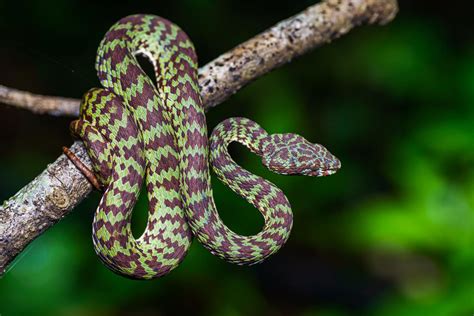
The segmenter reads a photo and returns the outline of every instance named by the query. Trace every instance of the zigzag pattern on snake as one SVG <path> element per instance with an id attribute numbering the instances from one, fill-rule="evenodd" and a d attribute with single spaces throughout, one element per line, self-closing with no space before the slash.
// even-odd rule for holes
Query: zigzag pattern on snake
<path id="1" fill-rule="evenodd" d="M 253 121 L 243 118 L 230 118 L 219 124 L 212 133 L 209 144 L 204 109 L 201 102 L 197 75 L 197 59 L 192 42 L 178 26 L 160 17 L 149 15 L 132 15 L 120 20 L 107 32 L 98 49 L 96 68 L 103 88 L 93 89 L 86 93 L 81 104 L 80 118 L 71 124 L 72 133 L 83 140 L 93 164 L 93 170 L 105 190 L 94 217 L 93 226 L 93 239 L 95 250 L 105 264 L 115 272 L 132 278 L 149 279 L 167 274 L 183 260 L 190 246 L 192 235 L 214 254 L 232 263 L 249 265 L 259 262 L 276 252 L 287 240 L 293 223 L 291 207 L 284 193 L 270 182 L 243 169 L 234 162 L 227 151 L 228 144 L 234 141 L 240 142 L 262 158 L 262 163 L 272 171 L 282 174 L 299 174 L 311 176 L 323 176 L 332 174 L 340 168 L 340 161 L 319 144 L 314 144 L 295 134 L 269 134 Z M 264 227 L 257 235 L 243 236 L 230 230 L 219 217 L 213 198 L 210 179 L 209 159 L 219 179 L 257 208 L 265 219 Z M 136 203 L 144 178 L 148 194 L 149 212 L 147 227 L 139 239 L 133 237 L 130 224 L 133 207 Z M 156 74 L 156 86 L 140 67 L 136 59 L 137 54 L 145 55 L 153 64 Z"/>

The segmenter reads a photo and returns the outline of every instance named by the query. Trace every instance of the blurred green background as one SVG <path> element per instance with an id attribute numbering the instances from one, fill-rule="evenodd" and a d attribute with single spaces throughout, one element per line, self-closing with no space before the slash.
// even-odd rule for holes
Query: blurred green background
<path id="1" fill-rule="evenodd" d="M 237 267 L 214 257 L 196 242 L 180 267 L 162 279 L 146 282 L 134 281 L 117 276 L 105 268 L 95 255 L 91 240 L 91 221 L 100 194 L 94 193 L 70 215 L 35 241 L 16 261 L 12 268 L 0 282 L 0 315 L 6 315 L 297 315 L 472 315 L 474 311 L 474 38 L 471 2 L 454 1 L 448 5 L 435 1 L 402 1 L 397 19 L 385 27 L 360 27 L 341 38 L 256 81 L 223 104 L 208 113 L 209 127 L 230 116 L 246 116 L 258 122 L 270 132 L 296 132 L 325 145 L 342 160 L 343 168 L 338 174 L 325 178 L 287 177 L 273 175 L 260 166 L 258 159 L 238 145 L 231 147 L 235 159 L 246 168 L 271 180 L 284 190 L 292 204 L 295 216 L 294 228 L 289 241 L 281 251 L 264 263 L 253 267 Z M 2 36 L 0 54 L 0 84 L 38 93 L 77 97 L 98 84 L 93 66 L 96 48 L 105 31 L 119 18 L 134 13 L 154 13 L 168 18 L 181 26 L 193 39 L 202 65 L 282 19 L 301 11 L 314 1 L 187 0 L 136 2 L 60 0 L 0 1 L 0 28 Z M 42 116 L 0 105 L 0 201 L 7 199 L 36 176 L 59 155 L 61 146 L 72 143 L 68 130 L 69 118 Z M 215 198 L 222 217 L 231 228 L 243 235 L 258 232 L 263 221 L 255 210 L 218 182 L 214 180 Z M 134 216 L 135 233 L 139 235 L 146 218 L 146 204 L 141 203 Z"/>

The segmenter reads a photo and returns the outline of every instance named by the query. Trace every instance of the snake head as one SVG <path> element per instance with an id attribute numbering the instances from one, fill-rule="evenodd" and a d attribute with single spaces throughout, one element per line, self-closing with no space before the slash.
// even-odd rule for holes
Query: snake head
<path id="1" fill-rule="evenodd" d="M 325 176 L 333 174 L 340 169 L 341 165 L 340 161 L 323 146 L 319 144 L 311 143 L 301 136 L 296 134 L 289 133 L 287 134 L 274 134 L 269 136 L 268 142 L 263 151 L 262 160 L 263 164 L 270 170 L 276 173 L 288 175 Z"/>

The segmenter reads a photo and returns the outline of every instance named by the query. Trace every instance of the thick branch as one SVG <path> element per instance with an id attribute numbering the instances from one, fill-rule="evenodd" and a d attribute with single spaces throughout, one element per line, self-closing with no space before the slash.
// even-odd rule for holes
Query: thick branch
<path id="1" fill-rule="evenodd" d="M 199 70 L 199 80 L 203 101 L 207 110 L 222 102 L 248 83 L 292 59 L 305 53 L 346 33 L 356 25 L 371 23 L 385 24 L 392 20 L 398 10 L 396 0 L 330 0 L 311 6 L 301 13 L 282 22 L 222 55 Z M 78 170 L 62 154 L 56 161 L 48 166 L 46 170 L 0 207 L 0 275 L 4 274 L 9 263 L 33 240 L 67 214 L 92 191 L 91 186 Z M 79 100 L 36 95 L 0 86 L 0 102 L 40 113 L 77 116 Z M 81 142 L 75 142 L 71 150 L 88 164 L 89 160 Z"/>

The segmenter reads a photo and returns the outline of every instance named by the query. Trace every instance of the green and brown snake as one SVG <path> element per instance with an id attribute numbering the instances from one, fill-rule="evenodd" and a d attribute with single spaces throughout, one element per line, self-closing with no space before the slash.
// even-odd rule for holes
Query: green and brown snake
<path id="1" fill-rule="evenodd" d="M 291 207 L 284 193 L 270 182 L 245 170 L 235 163 L 226 150 L 230 142 L 240 142 L 262 158 L 262 163 L 272 171 L 282 174 L 298 174 L 312 176 L 324 176 L 332 174 L 340 168 L 340 161 L 321 145 L 311 143 L 297 134 L 269 134 L 255 122 L 244 118 L 229 118 L 218 125 L 208 140 L 205 115 L 200 96 L 197 75 L 197 59 L 193 44 L 179 27 L 165 19 L 151 15 L 133 15 L 124 18 L 111 27 L 100 44 L 96 61 L 96 67 L 102 88 L 95 88 L 86 93 L 81 103 L 80 118 L 71 124 L 72 133 L 83 140 L 93 164 L 93 172 L 105 190 L 93 219 L 93 241 L 96 252 L 108 267 L 119 274 L 138 279 L 151 279 L 167 274 L 181 262 L 188 251 L 193 236 L 212 253 L 232 263 L 248 265 L 260 262 L 281 248 L 288 238 L 293 222 Z M 259 210 L 265 221 L 262 231 L 252 236 L 242 236 L 229 229 L 220 218 L 215 205 L 211 186 L 209 166 L 210 162 L 218 178 Z M 131 229 L 131 215 L 144 181 L 149 201 L 149 216 L 145 231 L 139 239 L 134 238 Z M 136 59 L 136 55 L 145 55 L 153 65 L 156 75 L 156 84 L 144 73 Z"/>

